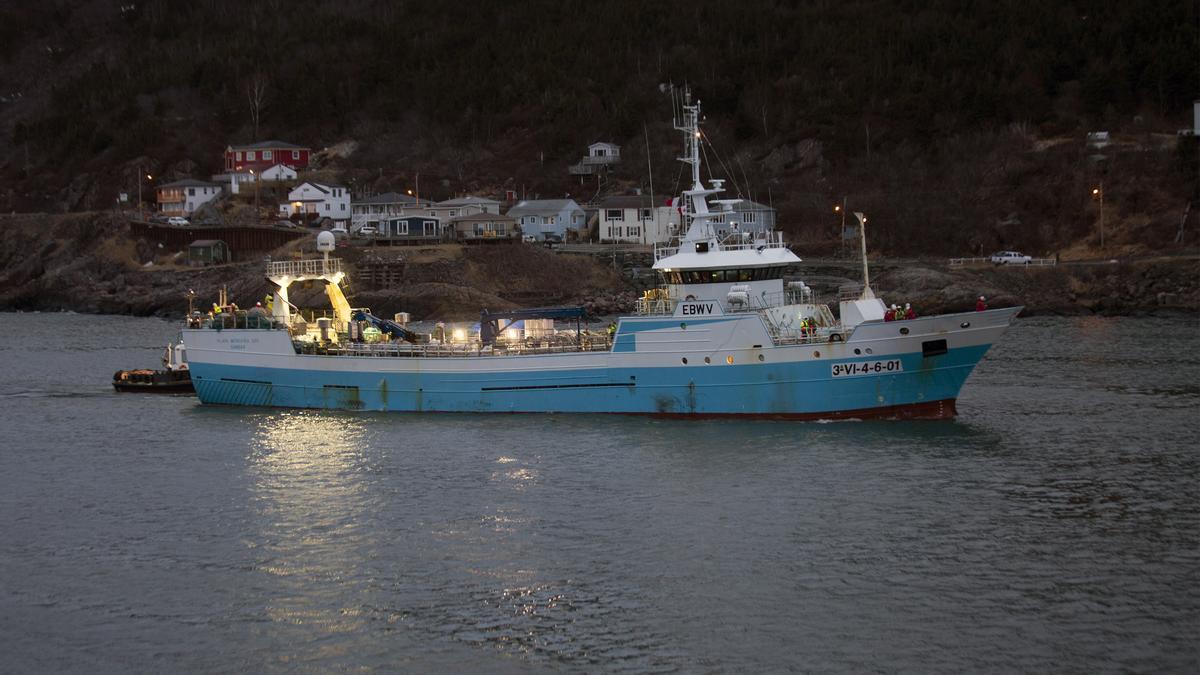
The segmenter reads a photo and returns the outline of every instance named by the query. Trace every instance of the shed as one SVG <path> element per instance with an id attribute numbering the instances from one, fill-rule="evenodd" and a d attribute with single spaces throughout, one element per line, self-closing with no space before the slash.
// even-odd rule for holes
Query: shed
<path id="1" fill-rule="evenodd" d="M 201 265 L 218 264 L 229 262 L 230 256 L 228 247 L 224 241 L 211 239 L 193 241 L 188 248 L 188 265 Z"/>

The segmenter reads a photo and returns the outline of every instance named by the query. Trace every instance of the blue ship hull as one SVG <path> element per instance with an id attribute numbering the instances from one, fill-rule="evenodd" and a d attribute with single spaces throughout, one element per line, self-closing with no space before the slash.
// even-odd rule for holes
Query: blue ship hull
<path id="1" fill-rule="evenodd" d="M 286 330 L 185 330 L 192 380 L 200 400 L 212 404 L 398 412 L 605 413 L 681 416 L 753 416 L 791 418 L 886 417 L 946 418 L 955 416 L 954 402 L 970 373 L 1020 308 L 890 323 L 863 323 L 844 339 L 774 345 L 761 318 L 756 313 L 687 321 L 647 317 L 623 318 L 609 351 L 498 353 L 460 352 L 452 356 L 388 346 L 381 351 L 349 347 L 326 354 L 299 354 Z"/>
<path id="2" fill-rule="evenodd" d="M 953 417 L 953 401 L 988 345 L 957 348 L 933 358 L 911 353 L 897 356 L 904 367 L 900 373 L 834 379 L 826 362 L 708 366 L 694 369 L 666 368 L 614 368 L 573 371 L 568 375 L 554 376 L 539 372 L 401 373 L 332 371 L 300 368 L 285 369 L 192 363 L 192 377 L 198 396 L 206 403 L 278 407 L 413 412 L 514 412 L 605 413 L 720 416 L 739 415 L 800 418 L 897 416 L 902 417 Z M 844 363 L 864 363 L 871 359 L 851 359 Z M 320 360 L 334 357 L 296 357 Z"/>

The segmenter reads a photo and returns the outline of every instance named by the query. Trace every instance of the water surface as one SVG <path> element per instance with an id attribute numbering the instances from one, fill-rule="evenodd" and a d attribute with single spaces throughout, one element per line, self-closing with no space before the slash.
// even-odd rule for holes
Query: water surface
<path id="1" fill-rule="evenodd" d="M 1020 321 L 970 377 L 953 422 L 696 422 L 605 416 L 355 414 L 200 406 L 194 397 L 116 394 L 109 383 L 115 369 L 154 365 L 176 326 L 157 319 L 0 313 L 0 397 L 5 415 L 0 445 L 0 671 L 317 671 L 365 668 L 435 671 L 611 670 L 693 672 L 786 670 L 950 672 L 1008 670 L 1196 672 L 1200 660 L 1200 463 L 1195 442 L 1200 413 L 1200 329 L 1194 319 L 1033 319 Z"/>

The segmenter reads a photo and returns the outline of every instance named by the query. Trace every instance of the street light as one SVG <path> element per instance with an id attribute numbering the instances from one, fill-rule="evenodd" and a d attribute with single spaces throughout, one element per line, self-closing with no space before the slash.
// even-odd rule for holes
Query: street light
<path id="1" fill-rule="evenodd" d="M 1104 211 L 1104 195 L 1103 184 L 1101 181 L 1096 188 L 1092 188 L 1092 197 L 1099 200 L 1100 210 L 1100 241 L 1101 249 L 1105 251 L 1105 234 Z"/>
<path id="2" fill-rule="evenodd" d="M 144 174 L 140 166 L 139 168 L 138 179 L 138 205 L 139 217 L 141 220 L 145 220 L 142 196 L 142 177 L 144 175 L 147 181 L 153 180 L 152 174 Z"/>
<path id="3" fill-rule="evenodd" d="M 840 204 L 834 205 L 834 213 L 841 213 L 841 247 L 844 255 L 845 249 L 845 207 L 846 197 L 844 196 Z"/>

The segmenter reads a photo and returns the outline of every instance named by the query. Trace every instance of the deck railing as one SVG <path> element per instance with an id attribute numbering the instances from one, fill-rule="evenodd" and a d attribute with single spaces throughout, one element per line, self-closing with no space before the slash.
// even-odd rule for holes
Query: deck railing
<path id="1" fill-rule="evenodd" d="M 267 264 L 267 277 L 279 277 L 284 276 L 295 277 L 308 276 L 312 277 L 333 275 L 342 271 L 341 259 L 331 258 L 329 259 L 317 259 L 272 261 Z"/>
<path id="2" fill-rule="evenodd" d="M 973 258 L 949 258 L 949 267 L 959 267 L 969 265 L 978 265 L 993 264 L 990 257 L 977 257 Z M 1057 264 L 1057 260 L 1053 258 L 1034 258 L 1028 263 L 1022 264 L 1016 263 L 1002 264 L 1004 263 L 997 264 L 998 266 L 1013 267 L 1036 266 L 1053 266 Z"/>
<path id="3" fill-rule="evenodd" d="M 720 243 L 720 250 L 725 251 L 770 249 L 787 248 L 781 232 L 771 232 L 766 234 L 766 238 L 735 243 L 731 241 Z M 655 244 L 654 251 L 654 257 L 656 261 L 680 252 L 680 243 L 677 238 L 666 244 Z"/>
<path id="4" fill-rule="evenodd" d="M 591 335 L 577 341 L 547 341 L 498 343 L 487 346 L 476 343 L 437 343 L 415 344 L 395 342 L 381 343 L 368 343 L 346 342 L 321 344 L 314 342 L 296 340 L 292 341 L 297 353 L 310 355 L 400 358 L 433 357 L 451 358 L 555 354 L 560 353 L 603 352 L 611 350 L 611 343 L 605 336 Z"/>

